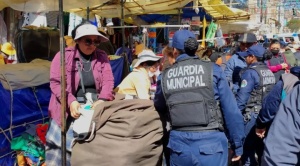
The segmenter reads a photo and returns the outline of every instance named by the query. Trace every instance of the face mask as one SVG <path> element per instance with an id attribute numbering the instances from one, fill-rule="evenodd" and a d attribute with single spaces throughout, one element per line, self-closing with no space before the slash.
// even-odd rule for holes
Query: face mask
<path id="1" fill-rule="evenodd" d="M 157 78 L 158 77 L 160 73 L 160 70 L 158 68 L 154 74 Z"/>
<path id="2" fill-rule="evenodd" d="M 148 76 L 150 77 L 152 77 L 156 74 L 150 71 L 148 71 Z"/>
<path id="3" fill-rule="evenodd" d="M 280 50 L 271 50 L 271 51 L 273 55 L 277 55 L 278 54 Z"/>

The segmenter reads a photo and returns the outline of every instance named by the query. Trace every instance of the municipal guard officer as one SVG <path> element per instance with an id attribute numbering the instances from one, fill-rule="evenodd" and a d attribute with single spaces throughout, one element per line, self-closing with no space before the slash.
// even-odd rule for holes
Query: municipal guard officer
<path id="1" fill-rule="evenodd" d="M 240 76 L 239 74 L 242 69 L 247 67 L 247 65 L 246 61 L 243 56 L 239 55 L 238 51 L 239 52 L 242 52 L 247 50 L 248 48 L 257 43 L 257 39 L 254 33 L 244 33 L 238 38 L 239 46 L 236 53 L 232 55 L 232 57 L 227 61 L 226 66 L 224 70 L 225 75 L 228 80 L 233 87 L 232 87 L 233 92 L 236 93 L 240 87 L 239 87 L 241 80 L 240 81 Z"/>
<path id="2" fill-rule="evenodd" d="M 259 164 L 263 149 L 263 144 L 262 139 L 256 136 L 255 131 L 255 124 L 257 116 L 261 108 L 263 98 L 270 91 L 272 87 L 275 83 L 275 76 L 263 62 L 265 50 L 261 45 L 255 45 L 250 47 L 247 51 L 238 54 L 245 57 L 248 67 L 241 75 L 241 87 L 236 96 L 237 103 L 239 108 L 244 115 L 245 127 L 245 131 L 246 139 L 244 145 L 244 152 L 242 158 L 242 163 L 245 165 L 257 165 L 257 162 L 255 158 L 255 153 L 257 153 L 258 159 Z"/>
<path id="3" fill-rule="evenodd" d="M 280 104 L 283 99 L 287 96 L 294 86 L 297 81 L 298 83 L 300 76 L 300 66 L 295 66 L 290 69 L 290 73 L 286 73 L 282 74 L 280 79 L 279 80 L 274 86 L 273 88 L 264 99 L 263 101 L 262 108 L 259 113 L 258 117 L 256 121 L 256 134 L 261 138 L 265 137 L 267 128 L 269 127 L 275 117 L 276 114 L 278 110 Z"/>
<path id="4" fill-rule="evenodd" d="M 168 147 L 171 151 L 170 158 L 170 164 L 174 166 L 223 166 L 227 165 L 228 159 L 228 142 L 224 130 L 224 126 L 228 131 L 229 140 L 234 151 L 235 155 L 232 160 L 235 161 L 239 160 L 243 150 L 242 149 L 244 138 L 244 129 L 242 116 L 237 107 L 237 105 L 221 67 L 211 62 L 200 60 L 195 54 L 198 44 L 193 33 L 187 30 L 181 30 L 174 33 L 172 45 L 176 59 L 175 63 L 164 71 L 157 83 L 157 90 L 155 95 L 154 104 L 158 111 L 163 112 L 168 110 L 171 123 L 171 129 Z"/>

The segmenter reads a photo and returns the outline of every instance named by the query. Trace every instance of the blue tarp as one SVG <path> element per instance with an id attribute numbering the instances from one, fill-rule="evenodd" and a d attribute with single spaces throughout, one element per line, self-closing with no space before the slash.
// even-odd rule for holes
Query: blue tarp
<path id="1" fill-rule="evenodd" d="M 2 130 L 6 130 L 5 134 L 0 131 L 0 165 L 7 166 L 13 165 L 16 155 L 12 152 L 10 148 L 10 144 L 6 137 L 7 135 L 11 141 L 11 139 L 19 136 L 26 130 L 25 125 L 30 123 L 35 124 L 39 124 L 43 123 L 43 117 L 47 122 L 48 112 L 48 107 L 51 93 L 49 84 L 42 85 L 32 88 L 31 87 L 12 91 L 12 98 L 9 90 L 4 89 L 0 82 L 0 109 L 1 113 L 0 120 L 0 126 Z M 14 126 L 11 133 L 8 129 L 12 126 L 10 125 Z M 11 105 L 13 110 L 11 113 Z M 12 137 L 10 136 L 12 132 Z"/>
<path id="2" fill-rule="evenodd" d="M 144 15 L 140 15 L 139 17 L 145 21 L 151 24 L 153 23 L 160 22 L 168 22 L 171 17 L 170 15 L 154 14 L 146 14 Z"/>
<path id="3" fill-rule="evenodd" d="M 183 18 L 192 18 L 194 16 L 200 16 L 200 20 L 202 21 L 204 17 L 204 15 L 207 21 L 211 21 L 212 19 L 213 18 L 202 9 L 204 8 L 199 8 L 199 10 L 200 10 L 198 14 L 192 9 L 193 3 L 194 2 L 190 2 L 182 8 L 182 12 L 183 12 L 180 17 Z M 143 15 L 139 15 L 140 18 L 147 22 L 151 24 L 153 23 L 160 22 L 169 22 L 169 20 L 171 17 L 171 15 L 155 14 L 147 14 Z"/>
<path id="4" fill-rule="evenodd" d="M 114 78 L 114 87 L 116 87 L 120 84 L 122 80 L 122 76 L 124 63 L 124 58 L 122 57 L 114 60 L 110 60 L 110 64 L 113 72 Z"/>

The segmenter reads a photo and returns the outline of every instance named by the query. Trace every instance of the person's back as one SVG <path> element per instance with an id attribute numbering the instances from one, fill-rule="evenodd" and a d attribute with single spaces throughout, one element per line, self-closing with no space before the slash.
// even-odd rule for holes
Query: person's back
<path id="1" fill-rule="evenodd" d="M 159 61 L 161 57 L 155 55 L 152 51 L 148 50 L 144 50 L 138 55 L 138 59 L 137 61 L 133 67 L 134 67 L 133 71 L 128 75 L 123 80 L 118 87 L 116 87 L 114 91 L 119 93 L 124 94 L 130 95 L 141 99 L 150 99 L 150 85 L 151 87 L 150 77 L 153 77 L 154 73 L 158 70 L 159 66 Z"/>
<path id="2" fill-rule="evenodd" d="M 229 139 L 233 148 L 235 156 L 232 160 L 237 161 L 242 153 L 243 128 L 243 122 L 241 114 L 238 110 L 232 93 L 229 88 L 228 83 L 220 67 L 212 62 L 204 61 L 198 58 L 195 54 L 197 49 L 192 46 L 197 46 L 197 41 L 194 34 L 187 30 L 176 31 L 173 37 L 174 56 L 176 57 L 176 62 L 170 67 L 163 71 L 162 78 L 157 83 L 157 90 L 155 95 L 154 104 L 158 112 L 162 112 L 166 111 L 169 105 L 169 113 L 171 121 L 172 129 L 170 133 L 170 138 L 168 146 L 171 150 L 171 165 L 227 165 L 228 155 L 228 144 L 223 125 L 226 125 L 228 132 Z M 219 101 L 222 108 L 217 105 Z M 175 154 L 180 151 L 181 155 Z M 225 123 L 222 123 L 223 119 L 224 117 Z M 223 149 L 220 151 L 215 149 Z"/>
<path id="3" fill-rule="evenodd" d="M 294 52 L 291 52 L 293 51 L 289 49 L 285 51 L 284 54 L 284 55 L 286 59 L 286 61 L 291 67 L 296 66 L 297 66 L 296 58 L 295 57 Z"/>
<path id="4" fill-rule="evenodd" d="M 235 54 L 231 54 L 232 56 L 227 62 L 226 66 L 224 70 L 225 75 L 228 80 L 230 84 L 233 84 L 233 92 L 235 93 L 238 91 L 240 83 L 240 71 L 247 66 L 246 62 L 244 58 L 245 57 L 239 56 L 238 51 L 244 51 L 246 50 L 253 45 L 255 45 L 257 41 L 256 36 L 252 33 L 246 33 L 242 35 L 241 35 L 238 40 L 239 44 L 239 47 L 235 47 L 235 48 L 231 50 L 236 52 Z"/>
<path id="5" fill-rule="evenodd" d="M 300 116 L 299 112 L 300 108 L 299 102 L 298 100 L 300 96 L 300 85 L 298 84 L 293 88 L 291 92 L 281 104 L 273 122 L 268 132 L 267 136 L 264 140 L 265 145 L 261 164 L 264 166 L 285 165 L 300 165 L 300 153 L 299 148 L 300 150 L 299 136 Z"/>

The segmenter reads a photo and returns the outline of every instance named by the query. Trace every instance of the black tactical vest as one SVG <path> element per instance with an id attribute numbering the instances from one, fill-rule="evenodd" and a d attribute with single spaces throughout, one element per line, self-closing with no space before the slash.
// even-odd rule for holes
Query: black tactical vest
<path id="1" fill-rule="evenodd" d="M 269 93 L 276 82 L 276 79 L 273 73 L 272 72 L 265 64 L 262 63 L 257 65 L 249 68 L 247 69 L 252 69 L 256 71 L 259 75 L 260 79 L 259 87 L 258 88 L 253 90 L 247 103 L 246 110 L 246 112 L 250 111 L 259 112 L 261 108 L 263 98 Z"/>
<path id="2" fill-rule="evenodd" d="M 177 130 L 190 130 L 197 131 L 202 130 L 223 129 L 222 115 L 219 108 L 218 104 L 214 98 L 212 64 L 211 62 L 203 61 L 198 58 L 189 58 L 175 63 L 175 64 L 165 70 L 162 75 L 162 85 L 163 91 L 169 110 L 171 121 L 172 129 Z"/>

